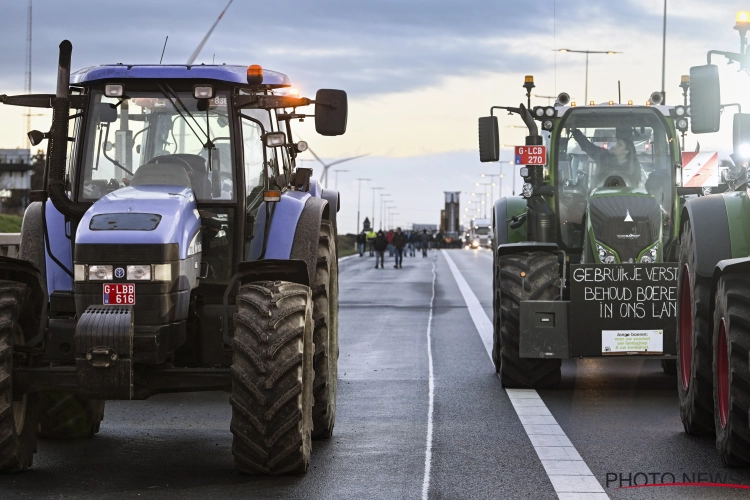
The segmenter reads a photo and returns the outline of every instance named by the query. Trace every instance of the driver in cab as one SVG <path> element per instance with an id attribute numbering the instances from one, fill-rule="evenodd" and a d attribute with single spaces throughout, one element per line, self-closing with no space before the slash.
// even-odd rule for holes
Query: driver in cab
<path id="1" fill-rule="evenodd" d="M 579 129 L 572 129 L 572 135 L 580 147 L 597 165 L 590 186 L 595 187 L 615 187 L 623 185 L 633 187 L 638 186 L 641 181 L 641 171 L 634 144 L 629 137 L 633 131 L 626 128 L 617 128 L 617 144 L 611 148 L 607 148 L 594 145 Z"/>

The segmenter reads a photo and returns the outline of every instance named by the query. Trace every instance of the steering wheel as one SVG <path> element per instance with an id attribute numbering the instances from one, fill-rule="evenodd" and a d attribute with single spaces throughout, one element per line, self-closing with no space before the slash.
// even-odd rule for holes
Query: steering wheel
<path id="1" fill-rule="evenodd" d="M 185 168 L 189 176 L 192 177 L 194 173 L 192 166 L 185 160 L 176 156 L 172 155 L 166 155 L 162 156 L 156 156 L 152 158 L 144 164 L 159 164 L 159 159 L 164 160 L 168 159 L 171 161 L 164 161 L 164 163 L 174 163 L 175 160 L 180 162 Z"/>

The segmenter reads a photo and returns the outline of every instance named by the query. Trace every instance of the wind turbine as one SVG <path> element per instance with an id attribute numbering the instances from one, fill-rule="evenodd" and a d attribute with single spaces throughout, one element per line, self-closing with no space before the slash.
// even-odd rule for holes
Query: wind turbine
<path id="1" fill-rule="evenodd" d="M 187 66 L 191 66 L 200 53 L 208 39 L 231 4 L 232 4 L 233 0 L 230 0 L 217 19 L 206 34 L 190 57 L 187 62 Z"/>
<path id="2" fill-rule="evenodd" d="M 321 158 L 308 146 L 307 151 L 309 151 L 314 157 L 323 167 L 323 172 L 320 178 L 320 180 L 323 184 L 325 188 L 327 188 L 328 172 L 329 168 L 335 165 L 345 162 L 360 158 L 369 155 L 370 153 L 360 155 L 343 159 L 337 160 L 327 164 L 321 160 Z"/>

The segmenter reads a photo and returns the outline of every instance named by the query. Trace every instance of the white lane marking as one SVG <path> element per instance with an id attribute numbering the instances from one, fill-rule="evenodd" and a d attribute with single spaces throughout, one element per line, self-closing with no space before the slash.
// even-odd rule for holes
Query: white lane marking
<path id="1" fill-rule="evenodd" d="M 435 296 L 436 272 L 435 257 L 433 257 L 432 268 L 433 279 L 432 282 L 432 292 L 426 337 L 427 341 L 428 365 L 429 377 L 427 431 L 426 441 L 425 462 L 424 474 L 422 490 L 422 496 L 423 500 L 427 500 L 429 488 L 432 452 L 433 424 L 434 394 L 434 380 L 433 359 L 431 349 L 431 330 L 433 315 L 433 309 Z"/>
<path id="2" fill-rule="evenodd" d="M 351 255 L 339 258 L 338 261 L 340 263 L 350 259 L 358 255 L 359 254 L 355 254 Z"/>
<path id="3" fill-rule="evenodd" d="M 536 391 L 532 389 L 506 389 L 509 398 L 557 494 L 559 499 L 604 499 L 609 498 L 600 484 L 556 421 Z M 480 303 L 447 251 L 441 250 L 444 256 L 468 308 L 470 315 L 492 362 L 493 325 Z"/>

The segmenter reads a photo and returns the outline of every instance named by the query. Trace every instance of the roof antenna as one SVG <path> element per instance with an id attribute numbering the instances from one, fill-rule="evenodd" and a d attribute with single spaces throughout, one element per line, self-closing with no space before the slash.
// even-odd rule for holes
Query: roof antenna
<path id="1" fill-rule="evenodd" d="M 618 104 L 622 104 L 621 99 L 621 89 L 620 80 L 618 80 Z"/>
<path id="2" fill-rule="evenodd" d="M 168 40 L 168 36 L 167 34 L 165 41 L 163 49 L 160 60 L 159 64 L 161 65 Z"/>

